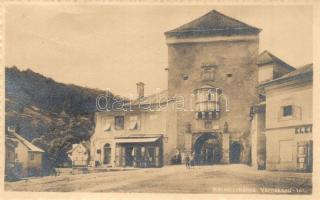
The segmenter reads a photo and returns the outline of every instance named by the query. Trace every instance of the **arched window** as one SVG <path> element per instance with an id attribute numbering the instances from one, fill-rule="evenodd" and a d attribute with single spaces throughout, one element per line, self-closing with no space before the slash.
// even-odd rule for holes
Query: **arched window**
<path id="1" fill-rule="evenodd" d="M 219 104 L 220 104 L 219 99 L 220 89 L 212 86 L 210 85 L 205 85 L 195 90 L 196 96 L 195 108 L 196 112 L 196 118 L 199 119 L 211 120 L 220 118 L 219 117 L 219 111 L 220 113 Z"/>

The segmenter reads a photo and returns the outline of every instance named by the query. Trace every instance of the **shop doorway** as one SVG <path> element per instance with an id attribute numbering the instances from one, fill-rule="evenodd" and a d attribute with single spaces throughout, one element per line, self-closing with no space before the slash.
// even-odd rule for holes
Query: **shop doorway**
<path id="1" fill-rule="evenodd" d="M 133 166 L 134 162 L 134 150 L 132 145 L 126 145 L 125 148 L 125 164 L 123 165 L 128 166 Z"/>
<path id="2" fill-rule="evenodd" d="M 312 172 L 313 168 L 313 154 L 312 156 L 313 151 L 312 149 L 313 145 L 312 141 L 299 141 L 297 145 L 298 149 L 297 155 L 298 169 L 300 171 Z"/>
<path id="3" fill-rule="evenodd" d="M 232 142 L 231 146 L 230 147 L 230 163 L 240 163 L 241 148 L 241 144 L 238 142 Z"/>
<path id="4" fill-rule="evenodd" d="M 216 135 L 207 133 L 199 137 L 196 141 L 194 146 L 195 156 L 195 164 L 198 165 L 210 165 L 218 163 L 220 163 L 221 157 L 222 159 L 222 154 L 221 143 Z"/>

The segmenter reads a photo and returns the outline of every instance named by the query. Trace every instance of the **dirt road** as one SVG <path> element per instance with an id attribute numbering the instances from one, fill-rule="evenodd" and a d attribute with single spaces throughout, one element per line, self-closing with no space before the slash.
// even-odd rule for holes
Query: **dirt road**
<path id="1" fill-rule="evenodd" d="M 51 192 L 49 191 L 70 192 L 75 191 L 82 192 L 127 192 L 144 193 L 148 192 L 165 193 L 287 193 L 311 193 L 312 187 L 311 178 L 311 174 L 302 173 L 282 172 L 257 171 L 247 166 L 241 165 L 216 165 L 214 166 L 197 166 L 192 169 L 187 169 L 183 166 L 167 166 L 157 169 L 143 169 L 131 171 L 119 171 L 72 175 L 66 175 L 55 177 L 50 177 L 36 178 L 15 182 L 5 183 L 5 189 L 8 191 L 32 191 Z"/>

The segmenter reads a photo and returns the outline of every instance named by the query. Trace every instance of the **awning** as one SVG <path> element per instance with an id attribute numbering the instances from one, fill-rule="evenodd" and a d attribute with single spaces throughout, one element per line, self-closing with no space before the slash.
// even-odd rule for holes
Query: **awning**
<path id="1" fill-rule="evenodd" d="M 118 143 L 150 143 L 155 142 L 161 137 L 150 137 L 142 138 L 132 137 L 130 138 L 116 138 L 115 142 Z"/>

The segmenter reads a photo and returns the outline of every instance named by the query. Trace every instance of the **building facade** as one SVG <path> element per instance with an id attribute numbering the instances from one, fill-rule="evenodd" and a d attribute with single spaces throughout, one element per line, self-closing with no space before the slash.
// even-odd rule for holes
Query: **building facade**
<path id="1" fill-rule="evenodd" d="M 68 150 L 68 157 L 70 158 L 72 162 L 72 166 L 88 166 L 90 163 L 90 143 L 88 142 L 83 141 L 78 144 L 74 144 L 73 143 L 72 148 L 69 152 Z"/>
<path id="2" fill-rule="evenodd" d="M 265 132 L 266 130 L 266 93 L 261 87 L 259 90 L 259 103 L 252 107 L 251 133 L 251 137 L 252 145 L 251 144 L 252 152 L 252 166 L 257 169 L 266 169 L 266 158 L 267 154 L 266 149 L 266 136 Z M 267 51 L 263 51 L 258 57 L 257 65 L 258 69 L 258 76 L 259 86 L 261 86 L 268 82 L 270 82 L 289 73 L 294 71 L 295 68 L 286 63 L 282 60 L 271 53 Z M 268 107 L 270 107 L 269 102 L 268 100 Z"/>
<path id="3" fill-rule="evenodd" d="M 166 132 L 168 123 L 166 119 L 169 112 L 168 107 L 171 104 L 167 97 L 167 91 L 163 91 L 157 94 L 145 97 L 143 94 L 143 86 L 138 84 L 139 98 L 126 104 L 120 109 L 104 112 L 100 112 L 96 113 L 96 126 L 94 135 L 90 138 L 91 144 L 91 157 L 92 165 L 96 167 L 100 166 L 109 167 L 160 167 L 165 164 L 169 164 L 170 154 L 170 150 L 175 148 L 174 135 L 170 135 Z"/>
<path id="4" fill-rule="evenodd" d="M 11 176 L 21 177 L 34 176 L 38 176 L 42 175 L 43 167 L 43 155 L 44 151 L 31 143 L 24 138 L 19 135 L 13 130 L 8 130 L 6 134 L 6 175 Z"/>
<path id="5" fill-rule="evenodd" d="M 265 124 L 266 148 L 266 170 L 272 170 L 310 171 L 312 171 L 312 140 L 313 142 L 312 131 L 313 120 L 312 116 L 313 82 L 313 75 L 312 64 L 310 64 L 299 68 L 281 77 L 262 84 L 260 86 L 264 91 L 266 95 Z"/>
<path id="6" fill-rule="evenodd" d="M 258 69 L 256 64 L 259 50 L 259 29 L 248 25 L 226 16 L 216 11 L 212 11 L 207 14 L 187 24 L 165 33 L 168 47 L 168 85 L 169 97 L 182 97 L 185 101 L 184 111 L 176 110 L 178 122 L 172 129 L 167 131 L 174 132 L 178 137 L 178 149 L 187 153 L 195 152 L 196 164 L 219 163 L 250 163 L 250 107 L 258 102 Z"/>

